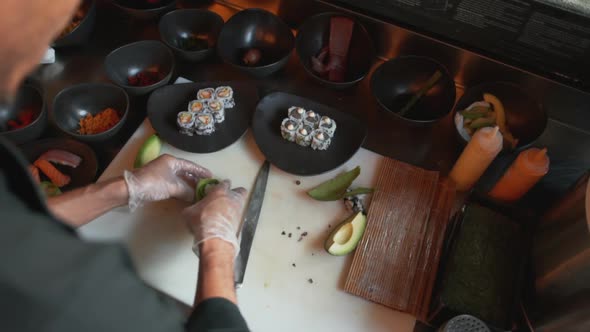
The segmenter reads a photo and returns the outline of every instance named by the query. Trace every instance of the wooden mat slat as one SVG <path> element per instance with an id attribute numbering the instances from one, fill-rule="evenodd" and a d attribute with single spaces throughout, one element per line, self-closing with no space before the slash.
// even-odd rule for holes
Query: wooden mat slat
<path id="1" fill-rule="evenodd" d="M 424 170 L 401 162 L 385 158 L 381 169 L 376 188 L 368 214 L 368 225 L 362 240 L 355 253 L 350 271 L 345 284 L 345 290 L 351 293 L 396 309 L 407 311 L 413 292 L 412 287 L 420 259 L 422 241 L 429 225 L 423 221 L 429 220 L 430 212 L 438 187 L 438 173 Z"/>
<path id="2" fill-rule="evenodd" d="M 439 185 L 439 189 L 435 201 L 433 205 L 426 235 L 423 242 L 423 251 L 421 257 L 421 263 L 418 272 L 421 278 L 416 278 L 416 283 L 414 288 L 417 292 L 413 297 L 415 305 L 411 312 L 417 316 L 419 320 L 426 321 L 429 309 L 438 268 L 442 252 L 442 248 L 447 226 L 450 218 L 455 196 L 455 189 L 451 182 L 447 180 L 442 180 Z"/>

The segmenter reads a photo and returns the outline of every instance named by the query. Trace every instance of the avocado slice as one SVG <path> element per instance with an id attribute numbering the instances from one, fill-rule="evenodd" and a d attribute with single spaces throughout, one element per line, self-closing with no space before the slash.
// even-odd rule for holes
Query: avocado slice
<path id="1" fill-rule="evenodd" d="M 346 255 L 353 251 L 357 246 L 364 233 L 366 227 L 367 217 L 361 211 L 355 213 L 345 220 L 334 229 L 325 242 L 325 248 L 328 253 L 335 256 L 339 256 Z"/>
<path id="2" fill-rule="evenodd" d="M 334 178 L 322 183 L 316 187 L 308 191 L 308 195 L 313 198 L 320 201 L 329 201 L 340 200 L 346 195 L 346 191 L 350 186 L 355 179 L 359 176 L 361 170 L 359 166 L 347 172 L 341 174 Z"/>
<path id="3" fill-rule="evenodd" d="M 153 134 L 148 138 L 146 140 L 143 144 L 138 153 L 135 160 L 134 167 L 137 168 L 143 167 L 146 164 L 155 159 L 159 156 L 162 146 L 162 142 L 157 134 Z"/>
<path id="4" fill-rule="evenodd" d="M 214 186 L 220 183 L 217 179 L 209 178 L 205 178 L 207 179 L 200 179 L 197 185 L 195 192 L 195 196 L 196 202 L 197 202 L 203 199 L 206 195 L 208 191 L 207 190 L 210 186 Z"/>

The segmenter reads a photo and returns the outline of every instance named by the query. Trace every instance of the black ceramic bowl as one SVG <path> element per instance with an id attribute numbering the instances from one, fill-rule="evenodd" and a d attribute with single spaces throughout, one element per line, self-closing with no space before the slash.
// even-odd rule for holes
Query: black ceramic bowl
<path id="1" fill-rule="evenodd" d="M 131 95 L 141 95 L 149 93 L 154 90 L 167 84 L 172 77 L 175 65 L 173 54 L 168 47 L 159 41 L 150 40 L 146 40 L 129 44 L 121 47 L 111 52 L 105 59 L 105 69 L 107 74 L 111 81 L 122 87 Z M 159 81 L 153 84 L 145 86 L 133 86 L 129 84 L 128 78 L 141 72 L 153 69 L 157 70 Z"/>
<path id="2" fill-rule="evenodd" d="M 43 98 L 39 90 L 30 85 L 24 85 L 19 89 L 14 105 L 4 108 L 0 106 L 0 136 L 8 139 L 17 144 L 19 144 L 34 140 L 42 134 L 47 124 L 47 113 Z M 9 130 L 9 120 L 18 120 L 18 117 L 21 112 L 31 110 L 35 115 L 35 119 L 27 126 L 22 128 Z"/>
<path id="3" fill-rule="evenodd" d="M 402 56 L 388 61 L 380 65 L 373 74 L 371 80 L 371 90 L 378 103 L 386 112 L 408 124 L 423 126 L 433 124 L 446 116 L 452 111 L 456 95 L 455 84 L 447 69 L 435 60 L 426 57 L 416 56 Z M 399 113 L 418 91 L 424 87 L 429 79 L 438 69 L 443 75 L 432 88 L 416 102 L 412 108 L 403 116 Z"/>
<path id="4" fill-rule="evenodd" d="M 294 35 L 288 26 L 275 15 L 262 9 L 247 9 L 236 14 L 226 22 L 219 36 L 218 43 L 218 52 L 224 61 L 258 77 L 262 77 L 270 75 L 281 69 L 288 61 L 294 45 Z M 256 65 L 247 66 L 242 60 L 249 49 L 258 49 L 262 55 Z"/>
<path id="5" fill-rule="evenodd" d="M 147 20 L 154 19 L 167 12 L 173 10 L 176 6 L 176 0 L 161 0 L 157 3 L 153 4 L 149 4 L 147 0 L 113 0 L 113 5 L 117 7 L 130 16 L 142 20 Z"/>
<path id="6" fill-rule="evenodd" d="M 361 24 L 353 18 L 339 13 L 324 13 L 315 16 L 304 22 L 304 24 L 299 28 L 296 41 L 296 48 L 299 58 L 308 74 L 323 84 L 329 87 L 339 89 L 351 87 L 363 79 L 368 73 L 375 58 L 375 51 L 374 46 L 369 34 Z M 346 69 L 347 69 L 345 81 L 341 82 L 334 82 L 320 76 L 312 69 L 311 58 L 318 55 L 321 49 L 328 45 L 330 40 L 331 20 L 334 17 L 347 17 L 351 19 L 355 22 L 350 44 Z"/>
<path id="7" fill-rule="evenodd" d="M 223 26 L 224 21 L 219 15 L 211 11 L 196 9 L 185 9 L 171 12 L 163 16 L 159 24 L 160 35 L 163 41 L 180 57 L 189 61 L 200 61 L 214 54 L 218 36 Z M 200 42 L 191 45 L 191 38 Z M 201 35 L 204 39 L 198 39 Z"/>
<path id="8" fill-rule="evenodd" d="M 129 107 L 129 98 L 126 92 L 121 88 L 111 84 L 101 83 L 86 83 L 69 87 L 63 90 L 55 97 L 53 105 L 52 117 L 56 125 L 63 131 L 73 137 L 81 141 L 92 142 L 98 142 L 106 140 L 115 135 L 123 126 L 127 118 Z M 92 135 L 82 135 L 78 133 L 80 119 L 89 114 L 95 115 L 107 108 L 112 108 L 119 112 L 120 120 L 115 126 L 104 132 Z"/>
<path id="9" fill-rule="evenodd" d="M 76 27 L 71 31 L 65 35 L 60 37 L 54 42 L 52 46 L 57 48 L 62 47 L 73 46 L 83 44 L 87 41 L 94 27 L 96 16 L 96 4 L 94 0 L 84 0 L 81 4 L 78 10 L 82 12 L 84 15 L 82 19 Z"/>
<path id="10" fill-rule="evenodd" d="M 483 101 L 483 93 L 490 93 L 497 97 L 503 104 L 506 116 L 507 125 L 510 131 L 519 141 L 517 149 L 525 148 L 531 145 L 544 131 L 547 125 L 548 117 L 541 104 L 536 101 L 516 84 L 507 82 L 491 82 L 478 85 L 468 89 L 456 104 L 454 113 L 465 109 L 473 103 L 477 101 Z M 457 135 L 463 144 L 468 143 L 456 130 Z M 455 123 L 455 127 L 457 130 L 457 123 Z"/>

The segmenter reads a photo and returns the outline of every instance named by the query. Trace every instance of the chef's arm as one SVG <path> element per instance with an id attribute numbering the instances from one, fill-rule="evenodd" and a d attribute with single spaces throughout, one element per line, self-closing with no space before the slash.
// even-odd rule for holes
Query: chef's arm
<path id="1" fill-rule="evenodd" d="M 242 188 L 231 189 L 230 181 L 224 181 L 211 190 L 204 199 L 183 211 L 183 215 L 190 229 L 195 236 L 195 249 L 200 258 L 197 291 L 195 297 L 195 308 L 186 327 L 190 331 L 249 331 L 247 325 L 236 304 L 237 300 L 234 283 L 234 261 L 239 247 L 236 234 L 239 226 L 247 192 Z"/>
<path id="2" fill-rule="evenodd" d="M 127 187 L 122 177 L 118 177 L 110 180 L 63 193 L 61 195 L 48 198 L 47 203 L 50 210 L 60 220 L 73 227 L 79 227 L 93 220 L 112 209 L 116 207 L 126 205 L 129 197 Z"/>
<path id="3" fill-rule="evenodd" d="M 234 282 L 234 247 L 229 243 L 218 238 L 214 238 L 201 243 L 200 248 L 199 275 L 195 303 L 198 304 L 207 299 L 219 297 L 224 298 L 234 303 L 237 303 Z"/>
<path id="4" fill-rule="evenodd" d="M 175 158 L 169 155 L 163 155 L 141 168 L 124 172 L 124 176 L 68 192 L 56 197 L 48 198 L 48 204 L 53 214 L 66 223 L 74 227 L 78 227 L 88 223 L 103 214 L 116 207 L 128 204 L 132 211 L 146 202 L 157 201 L 172 198 L 181 199 L 190 202 L 194 199 L 194 189 L 197 181 L 201 178 L 211 177 L 210 171 L 190 161 Z"/>

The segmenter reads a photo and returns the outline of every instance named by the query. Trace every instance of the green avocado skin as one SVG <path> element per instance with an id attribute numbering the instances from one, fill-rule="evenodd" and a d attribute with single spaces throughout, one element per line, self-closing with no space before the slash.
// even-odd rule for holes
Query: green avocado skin
<path id="1" fill-rule="evenodd" d="M 520 263 L 519 244 L 521 240 L 519 225 L 501 214 L 480 205 L 472 204 L 466 208 L 460 229 L 454 240 L 454 246 L 447 261 L 446 272 L 442 281 L 441 299 L 445 306 L 458 314 L 464 313 L 473 315 L 498 327 L 504 327 L 509 318 L 508 314 L 513 306 L 515 287 L 515 280 Z"/>
<path id="2" fill-rule="evenodd" d="M 146 164 L 155 159 L 159 156 L 161 150 L 162 144 L 161 140 L 157 134 L 154 134 L 148 137 L 139 150 L 134 163 L 134 167 L 137 168 L 143 167 Z"/>
<path id="3" fill-rule="evenodd" d="M 206 178 L 208 179 L 200 179 L 196 187 L 195 192 L 195 201 L 197 202 L 205 198 L 206 194 L 206 190 L 207 186 L 211 185 L 215 185 L 219 184 L 219 180 L 211 178 Z"/>

